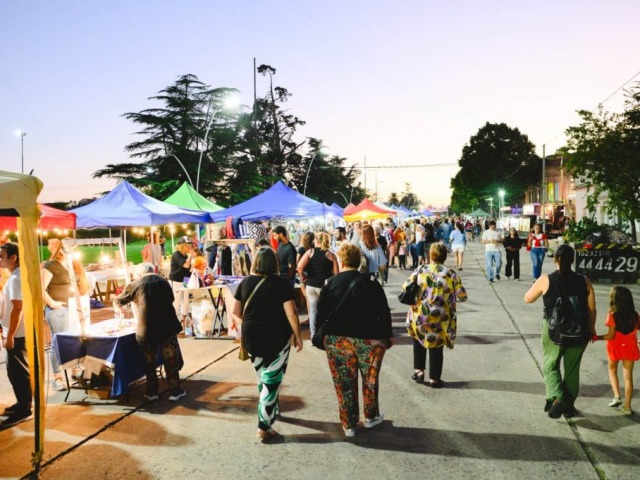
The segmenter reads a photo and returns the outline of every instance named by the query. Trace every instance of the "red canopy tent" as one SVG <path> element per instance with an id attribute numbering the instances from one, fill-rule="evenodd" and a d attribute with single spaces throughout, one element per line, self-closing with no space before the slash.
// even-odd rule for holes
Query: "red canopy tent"
<path id="1" fill-rule="evenodd" d="M 76 229 L 76 214 L 51 207 L 41 204 L 37 204 L 41 214 L 38 224 L 39 229 L 69 229 L 73 230 Z M 17 230 L 16 217 L 0 217 L 0 231 L 9 230 Z"/>
<path id="2" fill-rule="evenodd" d="M 344 209 L 343 211 L 343 215 L 348 215 L 353 212 L 356 207 L 353 203 L 349 203 Z"/>
<path id="3" fill-rule="evenodd" d="M 345 208 L 344 215 L 344 220 L 348 222 L 359 220 L 367 220 L 384 218 L 390 216 L 396 215 L 396 210 L 386 209 L 375 204 L 368 199 L 364 199 L 360 204 L 351 209 Z"/>

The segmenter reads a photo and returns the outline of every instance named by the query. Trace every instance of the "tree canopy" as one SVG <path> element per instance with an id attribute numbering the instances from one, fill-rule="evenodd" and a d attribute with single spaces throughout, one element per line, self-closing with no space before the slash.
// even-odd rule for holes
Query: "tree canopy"
<path id="1" fill-rule="evenodd" d="M 587 202 L 588 208 L 593 212 L 602 194 L 606 192 L 607 196 L 603 204 L 606 211 L 630 222 L 632 237 L 637 238 L 635 220 L 640 218 L 640 82 L 627 93 L 624 112 L 620 114 L 607 112 L 601 106 L 594 112 L 583 110 L 577 112 L 583 120 L 579 125 L 570 127 L 565 131 L 568 137 L 566 146 L 560 150 L 567 159 L 566 166 L 570 173 L 577 178 L 577 182 L 586 186 L 588 191 Z"/>
<path id="2" fill-rule="evenodd" d="M 307 182 L 307 194 L 313 198 L 329 203 L 342 203 L 346 192 L 356 200 L 363 198 L 365 192 L 355 184 L 359 171 L 353 167 L 345 166 L 347 159 L 338 155 L 328 155 L 321 151 L 321 139 L 296 139 L 297 129 L 306 123 L 283 108 L 291 95 L 286 88 L 274 85 L 275 68 L 268 65 L 260 65 L 256 72 L 269 78 L 266 94 L 257 99 L 251 111 L 245 107 L 227 108 L 226 100 L 239 92 L 235 89 L 226 87 L 213 88 L 191 74 L 184 75 L 149 99 L 158 105 L 138 112 L 124 113 L 124 117 L 140 127 L 136 134 L 140 138 L 124 147 L 134 161 L 107 165 L 94 173 L 94 177 L 107 177 L 126 180 L 156 198 L 164 198 L 172 193 L 186 180 L 200 193 L 222 205 L 237 204 L 268 188 L 280 178 L 301 192 Z"/>
<path id="3" fill-rule="evenodd" d="M 486 122 L 463 148 L 459 163 L 460 169 L 451 182 L 452 192 L 451 207 L 454 212 L 469 212 L 479 207 L 488 210 L 490 203 L 497 204 L 498 190 L 505 190 L 505 206 L 515 203 L 522 204 L 523 192 L 530 186 L 540 182 L 540 159 L 535 153 L 535 145 L 516 128 L 512 128 L 504 123 L 492 123 Z M 487 198 L 496 199 L 493 203 Z"/>

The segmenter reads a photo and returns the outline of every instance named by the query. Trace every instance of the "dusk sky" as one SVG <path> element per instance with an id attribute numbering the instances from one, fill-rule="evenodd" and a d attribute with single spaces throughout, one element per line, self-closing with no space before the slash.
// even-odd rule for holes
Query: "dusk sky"
<path id="1" fill-rule="evenodd" d="M 299 141 L 310 135 L 322 139 L 331 154 L 347 157 L 350 164 L 373 166 L 455 164 L 466 142 L 487 122 L 503 122 L 527 135 L 541 154 L 544 143 L 548 155 L 564 144 L 563 130 L 578 123 L 577 109 L 592 110 L 640 70 L 640 2 L 636 0 L 440 1 L 323 0 L 315 1 L 116 0 L 111 2 L 34 0 L 2 2 L 0 13 L 0 169 L 19 172 L 21 147 L 15 130 L 24 129 L 24 172 L 33 171 L 45 184 L 40 202 L 67 201 L 93 196 L 114 186 L 113 180 L 92 178 L 92 173 L 107 164 L 130 161 L 123 147 L 135 139 L 136 126 L 121 115 L 156 106 L 147 99 L 184 74 L 194 74 L 213 87 L 239 88 L 243 103 L 251 104 L 253 93 L 253 59 L 277 68 L 275 83 L 292 92 L 289 111 L 308 123 L 299 131 Z M 377 180 L 380 199 L 386 199 L 392 191 L 401 193 L 407 181 L 424 204 L 448 205 L 450 179 L 458 170 L 454 165 L 445 167 L 373 170 L 367 172 L 367 186 L 373 194 Z M 624 98 L 621 90 L 604 104 L 607 110 L 621 112 Z M 268 79 L 258 76 L 258 96 L 266 91 Z"/>

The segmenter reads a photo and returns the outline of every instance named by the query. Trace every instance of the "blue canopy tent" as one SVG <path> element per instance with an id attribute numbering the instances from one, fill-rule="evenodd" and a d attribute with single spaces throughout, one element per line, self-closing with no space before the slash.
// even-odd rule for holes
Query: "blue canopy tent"
<path id="1" fill-rule="evenodd" d="M 332 210 L 335 212 L 335 216 L 340 217 L 342 217 L 344 209 L 337 204 L 338 203 L 333 203 L 331 206 Z"/>
<path id="2" fill-rule="evenodd" d="M 77 217 L 76 228 L 117 227 L 127 227 L 161 225 L 171 223 L 210 223 L 209 213 L 183 209 L 163 202 L 146 195 L 124 180 L 115 187 L 112 191 L 88 205 L 71 210 Z"/>
<path id="3" fill-rule="evenodd" d="M 423 216 L 433 216 L 433 214 L 430 209 L 425 209 L 420 212 Z"/>
<path id="4" fill-rule="evenodd" d="M 270 188 L 264 192 L 244 202 L 226 209 L 210 213 L 212 221 L 217 222 L 223 221 L 228 217 L 240 218 L 244 221 L 258 221 L 276 218 L 296 219 L 329 215 L 330 209 L 323 204 L 301 194 L 285 185 L 282 181 L 278 181 Z"/>

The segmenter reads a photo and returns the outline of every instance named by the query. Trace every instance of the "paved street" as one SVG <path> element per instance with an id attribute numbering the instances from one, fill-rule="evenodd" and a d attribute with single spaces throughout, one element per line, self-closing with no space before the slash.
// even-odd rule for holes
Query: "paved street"
<path id="1" fill-rule="evenodd" d="M 483 274 L 484 251 L 479 242 L 469 245 L 461 274 L 470 299 L 459 307 L 459 336 L 454 350 L 445 351 L 443 379 L 448 383 L 441 391 L 413 383 L 411 341 L 404 333 L 404 308 L 395 297 L 408 272 L 392 269 L 386 289 L 396 321 L 396 344 L 387 354 L 382 367 L 380 394 L 385 423 L 372 430 L 359 427 L 355 438 L 345 439 L 338 419 L 336 398 L 324 353 L 306 343 L 303 352 L 292 353 L 281 396 L 282 417 L 275 426 L 284 437 L 280 443 L 264 445 L 255 439 L 257 394 L 252 366 L 237 359 L 237 344 L 231 341 L 181 339 L 186 365 L 181 374 L 188 396 L 177 404 L 168 401 L 166 392 L 158 402 L 145 402 L 140 388 L 136 388 L 129 402 L 86 400 L 82 391 L 71 391 L 70 402 L 63 404 L 64 394 L 50 391 L 49 399 L 43 479 L 108 478 L 168 479 L 173 478 L 295 478 L 322 479 L 332 476 L 353 479 L 373 478 L 576 479 L 637 479 L 640 475 L 640 414 L 625 418 L 607 405 L 612 395 L 607 377 L 605 341 L 589 345 L 583 361 L 581 394 L 575 405 L 583 414 L 573 419 L 550 420 L 543 411 L 544 390 L 540 368 L 542 304 L 525 305 L 522 297 L 531 284 L 531 264 L 526 250 L 521 253 L 522 273 L 521 282 L 503 280 L 490 285 Z M 33 421 L 0 433 L 0 478 L 18 478 L 28 474 L 33 443 Z M 603 334 L 610 285 L 595 285 L 598 309 L 598 331 Z M 0 409 L 14 402 L 3 365 L 0 375 Z M 633 285 L 636 305 L 640 307 L 640 287 Z M 552 259 L 545 260 L 543 272 L 552 271 Z M 640 400 L 634 399 L 631 406 L 640 411 Z"/>

